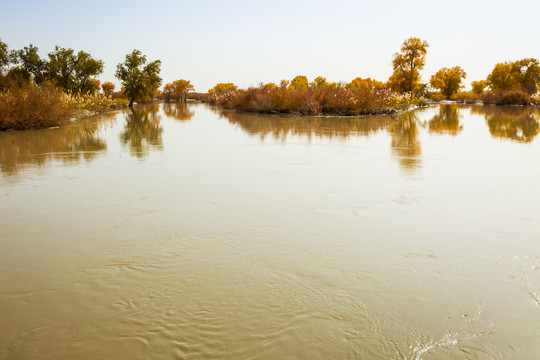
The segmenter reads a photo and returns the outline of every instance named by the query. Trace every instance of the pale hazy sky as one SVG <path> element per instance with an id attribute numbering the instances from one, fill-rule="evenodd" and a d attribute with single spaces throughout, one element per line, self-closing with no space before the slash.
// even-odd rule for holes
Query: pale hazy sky
<path id="1" fill-rule="evenodd" d="M 151 60 L 162 59 L 162 76 L 165 83 L 180 78 L 191 80 L 197 91 L 203 92 L 218 82 L 233 82 L 242 87 L 305 75 L 310 79 L 320 75 L 331 81 L 349 81 L 358 76 L 386 81 L 392 72 L 391 58 L 406 38 L 414 36 L 427 41 L 430 45 L 423 77 L 424 82 L 441 67 L 462 66 L 467 73 L 467 82 L 484 79 L 496 63 L 528 57 L 540 58 L 540 1 L 426 1 L 422 0 L 400 1 L 336 1 L 300 0 L 244 1 L 240 0 L 218 1 L 114 1 L 35 1 L 24 0 L 14 1 L 1 0 L 0 38 L 12 49 L 21 48 L 31 43 L 39 47 L 41 56 L 45 57 L 57 45 L 86 51 L 105 62 L 105 70 L 99 79 L 119 83 L 114 77 L 116 66 L 134 48 L 141 50 Z"/>

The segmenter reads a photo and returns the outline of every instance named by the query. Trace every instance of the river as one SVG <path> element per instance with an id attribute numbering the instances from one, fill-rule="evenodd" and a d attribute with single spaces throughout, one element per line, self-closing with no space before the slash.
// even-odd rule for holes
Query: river
<path id="1" fill-rule="evenodd" d="M 399 115 L 352 118 L 239 114 L 196 103 L 180 104 L 161 103 L 89 118 L 55 129 L 0 133 L 0 359 L 533 359 L 540 353 L 540 108 L 439 105 Z"/>

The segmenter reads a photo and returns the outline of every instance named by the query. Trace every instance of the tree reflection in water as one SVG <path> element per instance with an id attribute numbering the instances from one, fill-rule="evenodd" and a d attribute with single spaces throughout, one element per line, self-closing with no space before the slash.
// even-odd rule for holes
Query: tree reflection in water
<path id="1" fill-rule="evenodd" d="M 285 141 L 288 136 L 306 136 L 309 140 L 313 137 L 326 138 L 346 138 L 351 136 L 360 135 L 367 136 L 375 132 L 386 128 L 393 120 L 388 116 L 369 116 L 357 118 L 343 117 L 317 117 L 295 116 L 265 115 L 249 113 L 239 113 L 232 111 L 221 111 L 220 116 L 227 119 L 231 123 L 239 127 L 250 135 L 259 135 L 262 140 L 269 136 L 271 136 L 277 140 Z"/>
<path id="2" fill-rule="evenodd" d="M 163 129 L 160 124 L 161 116 L 157 114 L 157 104 L 152 104 L 147 106 L 141 107 L 136 110 L 132 109 L 126 112 L 124 129 L 120 136 L 121 143 L 125 146 L 129 146 L 130 154 L 141 159 L 149 155 L 150 150 L 163 150 L 162 135 Z"/>
<path id="3" fill-rule="evenodd" d="M 192 119 L 195 113 L 194 111 L 190 109 L 190 105 L 188 103 L 180 102 L 175 103 L 165 102 L 163 105 L 163 109 L 164 113 L 167 117 L 171 117 L 177 120 L 184 121 L 188 121 Z"/>
<path id="4" fill-rule="evenodd" d="M 459 134 L 463 129 L 463 126 L 461 125 L 460 120 L 463 116 L 460 112 L 458 106 L 454 104 L 448 105 L 439 105 L 439 113 L 432 118 L 429 122 L 429 133 L 449 134 L 455 136 Z"/>
<path id="5" fill-rule="evenodd" d="M 491 106 L 480 106 L 471 108 L 472 113 L 484 116 L 490 132 L 493 137 L 498 138 L 510 139 L 516 141 L 526 143 L 532 142 L 539 132 L 540 114 L 540 109 L 531 107 L 497 106 L 493 105 Z"/>
<path id="6" fill-rule="evenodd" d="M 293 116 L 264 115 L 248 113 L 239 113 L 232 111 L 222 111 L 220 115 L 243 130 L 252 135 L 259 135 L 262 140 L 269 136 L 284 142 L 288 136 L 306 136 L 309 140 L 313 137 L 326 138 L 347 138 L 353 136 L 367 136 L 386 129 L 391 135 L 392 139 L 392 152 L 399 160 L 400 165 L 408 171 L 418 169 L 421 165 L 421 146 L 418 137 L 418 131 L 415 112 L 410 112 L 396 116 L 334 117 L 315 117 Z"/>
<path id="7" fill-rule="evenodd" d="M 100 130 L 109 125 L 116 119 L 116 114 L 103 114 L 98 116 L 76 121 L 64 127 L 38 130 L 16 131 L 0 133 L 0 170 L 3 174 L 15 175 L 22 169 L 33 166 L 40 167 L 54 161 L 77 164 L 81 161 L 90 162 L 106 151 L 108 145 L 99 135 Z"/>
<path id="8" fill-rule="evenodd" d="M 392 152 L 398 160 L 402 168 L 407 171 L 414 171 L 421 168 L 421 153 L 422 155 L 421 145 L 418 137 L 419 133 L 417 122 L 417 116 L 415 112 L 407 112 L 407 113 L 399 115 L 388 129 L 392 139 L 391 144 Z"/>

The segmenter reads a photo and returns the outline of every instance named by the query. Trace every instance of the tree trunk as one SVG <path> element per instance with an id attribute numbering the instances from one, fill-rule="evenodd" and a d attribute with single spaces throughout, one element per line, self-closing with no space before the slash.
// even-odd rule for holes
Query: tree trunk
<path id="1" fill-rule="evenodd" d="M 135 98 L 131 98 L 129 103 L 129 107 L 133 107 L 134 99 Z"/>

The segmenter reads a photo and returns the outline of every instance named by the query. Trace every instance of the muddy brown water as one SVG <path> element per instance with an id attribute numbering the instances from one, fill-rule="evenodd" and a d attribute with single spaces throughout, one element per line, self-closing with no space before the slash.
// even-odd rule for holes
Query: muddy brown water
<path id="1" fill-rule="evenodd" d="M 323 118 L 228 113 L 202 104 L 157 104 L 91 118 L 57 129 L 0 133 L 0 359 L 385 359 L 533 359 L 540 355 L 540 171 L 539 108 L 440 105 L 392 117 Z"/>

